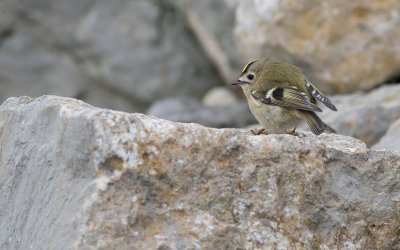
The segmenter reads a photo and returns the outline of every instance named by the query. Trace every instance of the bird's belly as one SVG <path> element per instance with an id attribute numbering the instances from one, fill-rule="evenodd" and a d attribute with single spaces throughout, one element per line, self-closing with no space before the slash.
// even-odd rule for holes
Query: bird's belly
<path id="1" fill-rule="evenodd" d="M 260 105 L 255 104 L 249 106 L 251 111 L 258 121 L 263 128 L 269 133 L 286 133 L 287 130 L 292 129 L 298 125 L 301 121 L 301 113 L 296 110 L 290 110 L 282 107 L 262 104 Z"/>

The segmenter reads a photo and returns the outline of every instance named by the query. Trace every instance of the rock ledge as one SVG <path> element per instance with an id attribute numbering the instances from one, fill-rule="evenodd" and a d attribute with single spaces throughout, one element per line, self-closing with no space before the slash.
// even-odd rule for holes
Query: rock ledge
<path id="1" fill-rule="evenodd" d="M 314 248 L 329 249 L 335 248 L 352 249 L 399 249 L 400 199 L 400 155 L 394 152 L 369 150 L 360 140 L 338 135 L 324 135 L 317 137 L 307 133 L 300 138 L 286 135 L 250 136 L 245 131 L 236 129 L 213 129 L 194 124 L 175 123 L 139 114 L 131 114 L 95 108 L 77 100 L 52 96 L 46 96 L 35 99 L 25 97 L 8 99 L 0 108 L 0 167 L 0 249 L 108 248 L 123 249 L 304 249 Z"/>

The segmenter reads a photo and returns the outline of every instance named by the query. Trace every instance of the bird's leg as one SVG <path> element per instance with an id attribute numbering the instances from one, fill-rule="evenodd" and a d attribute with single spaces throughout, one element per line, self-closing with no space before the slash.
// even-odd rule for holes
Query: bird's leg
<path id="1" fill-rule="evenodd" d="M 262 135 L 260 134 L 268 135 L 268 132 L 263 128 L 259 129 L 251 129 L 250 132 L 254 135 Z"/>
<path id="2" fill-rule="evenodd" d="M 287 133 L 288 134 L 295 136 L 299 136 L 300 135 L 296 132 L 296 128 L 295 126 L 292 130 L 288 130 Z"/>

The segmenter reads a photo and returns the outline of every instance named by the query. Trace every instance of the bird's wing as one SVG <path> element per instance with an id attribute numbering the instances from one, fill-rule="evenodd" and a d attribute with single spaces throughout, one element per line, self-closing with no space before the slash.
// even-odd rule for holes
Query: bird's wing
<path id="1" fill-rule="evenodd" d="M 275 87 L 267 91 L 252 91 L 251 93 L 254 99 L 259 101 L 268 105 L 274 105 L 283 107 L 287 108 L 303 110 L 320 112 L 322 111 L 319 107 L 312 103 L 307 95 L 296 88 L 287 86 L 288 87 Z"/>
<path id="2" fill-rule="evenodd" d="M 325 106 L 334 111 L 337 111 L 337 109 L 328 97 L 327 97 L 318 90 L 314 85 L 307 81 L 306 83 L 307 89 L 311 95 L 319 101 L 323 103 Z"/>

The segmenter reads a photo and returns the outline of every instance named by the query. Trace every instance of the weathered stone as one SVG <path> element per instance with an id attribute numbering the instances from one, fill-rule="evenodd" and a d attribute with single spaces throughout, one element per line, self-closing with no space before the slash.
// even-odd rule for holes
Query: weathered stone
<path id="1" fill-rule="evenodd" d="M 175 123 L 139 114 L 131 114 L 95 108 L 75 100 L 48 96 L 35 99 L 25 97 L 8 99 L 0 108 L 0 248 L 7 249 L 87 249 L 326 249 L 399 249 L 400 199 L 400 155 L 393 152 L 368 150 L 361 141 L 340 135 L 326 134 L 316 137 L 309 133 L 298 137 L 287 135 L 251 136 L 241 130 L 229 129 L 213 129 L 194 124 Z"/>
<path id="2" fill-rule="evenodd" d="M 154 116 L 172 121 L 190 123 L 198 123 L 205 126 L 220 128 L 233 127 L 244 127 L 255 123 L 256 121 L 250 111 L 246 102 L 238 102 L 229 106 L 219 106 L 209 107 L 204 105 L 194 98 L 167 98 L 154 103 L 150 108 L 147 113 Z"/>
<path id="3" fill-rule="evenodd" d="M 375 149 L 384 149 L 400 151 L 400 119 L 399 119 L 391 125 L 385 134 L 379 141 L 378 143 L 374 144 L 372 148 Z"/>
<path id="4" fill-rule="evenodd" d="M 369 146 L 370 146 L 379 141 L 380 138 L 384 135 L 391 124 L 395 121 L 400 118 L 400 85 L 387 85 L 366 93 L 359 92 L 351 95 L 333 96 L 331 99 L 338 109 L 338 112 L 322 112 L 320 115 L 323 120 L 337 130 L 339 133 L 357 138 L 363 141 Z"/>
<path id="5" fill-rule="evenodd" d="M 298 1 L 288 0 L 272 1 L 240 1 L 236 15 L 237 24 L 235 30 L 238 41 L 238 47 L 248 60 L 266 56 L 270 56 L 291 62 L 303 68 L 307 76 L 317 84 L 321 89 L 330 93 L 343 93 L 363 89 L 368 89 L 400 74 L 400 1 L 396 0 L 380 1 L 349 1 L 345 0 L 327 1 L 304 0 Z"/>

